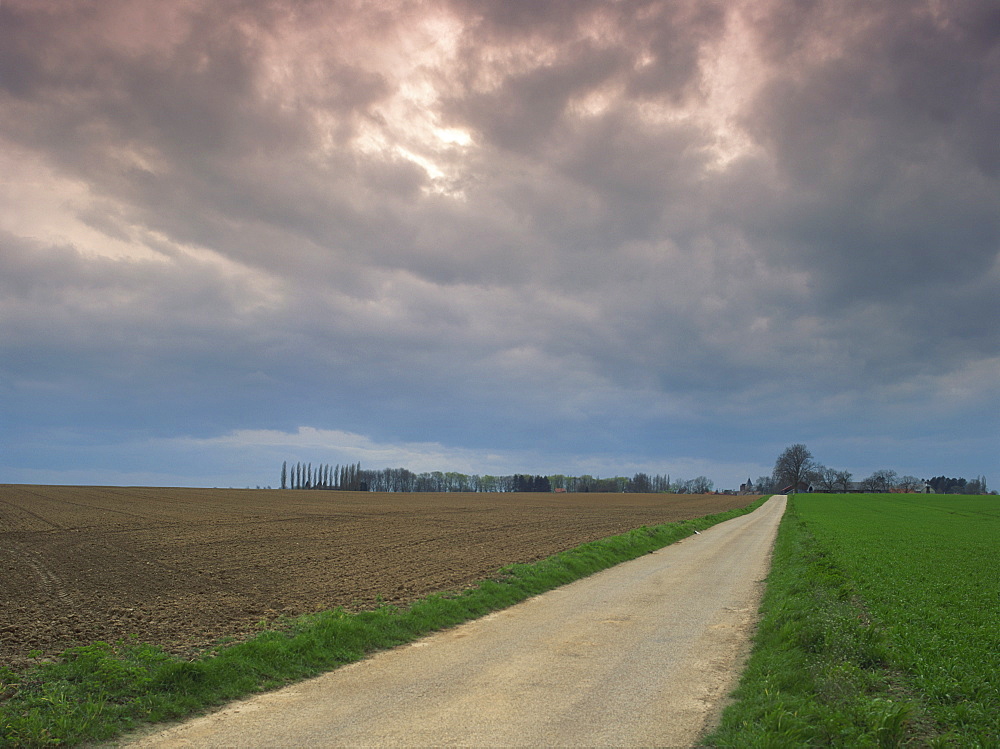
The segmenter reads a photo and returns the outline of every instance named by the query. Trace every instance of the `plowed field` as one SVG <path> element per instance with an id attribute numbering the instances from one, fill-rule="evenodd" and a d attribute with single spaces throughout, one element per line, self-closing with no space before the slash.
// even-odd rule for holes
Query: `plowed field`
<path id="1" fill-rule="evenodd" d="M 381 494 L 356 492 L 27 486 L 0 486 L 0 666 L 21 666 L 32 649 L 51 655 L 71 646 L 136 637 L 176 652 L 188 652 L 227 637 L 243 637 L 265 620 L 341 606 L 355 610 L 382 601 L 404 603 L 433 591 L 458 589 L 510 563 L 533 561 L 577 545 L 643 525 L 665 523 L 745 506 L 756 497 L 643 494 Z"/>

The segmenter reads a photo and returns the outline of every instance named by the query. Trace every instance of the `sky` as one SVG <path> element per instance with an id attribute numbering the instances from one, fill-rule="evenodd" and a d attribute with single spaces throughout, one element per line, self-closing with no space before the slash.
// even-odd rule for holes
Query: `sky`
<path id="1" fill-rule="evenodd" d="M 985 475 L 991 489 L 1000 487 L 1000 11 L 995 2 L 794 0 L 419 0 L 0 0 L 0 483 L 276 487 L 282 460 L 479 473 L 708 476 L 721 489 L 770 472 L 784 447 L 803 442 L 819 462 L 864 477 L 881 468 L 921 477 Z"/>

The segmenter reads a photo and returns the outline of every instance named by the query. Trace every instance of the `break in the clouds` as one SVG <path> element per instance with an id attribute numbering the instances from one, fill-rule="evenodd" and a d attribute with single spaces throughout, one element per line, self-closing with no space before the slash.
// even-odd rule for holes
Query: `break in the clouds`
<path id="1" fill-rule="evenodd" d="M 0 5 L 0 365 L 4 480 L 268 485 L 285 458 L 475 472 L 704 473 L 724 487 L 767 471 L 784 445 L 805 441 L 821 461 L 862 474 L 884 466 L 915 475 L 980 475 L 1000 482 L 1000 138 L 1000 11 L 990 2 L 494 2 L 475 0 L 408 2 L 4 0 Z M 328 435 L 317 448 L 301 435 Z"/>

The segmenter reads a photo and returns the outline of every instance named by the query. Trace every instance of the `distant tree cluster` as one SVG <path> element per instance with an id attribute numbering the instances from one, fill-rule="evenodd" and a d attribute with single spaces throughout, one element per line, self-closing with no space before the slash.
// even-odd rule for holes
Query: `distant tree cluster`
<path id="1" fill-rule="evenodd" d="M 853 474 L 849 471 L 831 468 L 817 463 L 812 470 L 810 478 L 826 492 L 845 492 L 850 491 Z"/>
<path id="2" fill-rule="evenodd" d="M 368 491 L 363 477 L 360 463 L 351 465 L 341 465 L 317 464 L 314 469 L 312 463 L 304 463 L 298 462 L 289 469 L 287 461 L 282 463 L 281 476 L 281 489 L 314 489 Z"/>
<path id="3" fill-rule="evenodd" d="M 552 488 L 551 483 L 548 477 L 539 475 L 534 476 L 514 474 L 513 478 L 514 492 L 551 492 Z"/>
<path id="4" fill-rule="evenodd" d="M 295 489 L 328 489 L 385 492 L 543 492 L 564 491 L 568 492 L 697 493 L 710 493 L 715 483 L 703 475 L 694 479 L 672 481 L 669 475 L 637 473 L 632 477 L 603 478 L 585 475 L 579 477 L 556 474 L 548 476 L 523 474 L 499 475 L 481 475 L 439 471 L 416 473 L 404 468 L 362 469 L 360 465 L 332 466 L 326 464 L 296 463 L 290 466 L 285 460 L 281 470 L 281 487 Z"/>
<path id="5" fill-rule="evenodd" d="M 853 481 L 851 472 L 827 467 L 815 461 L 810 451 L 802 444 L 795 444 L 785 449 L 777 459 L 772 475 L 759 477 L 756 490 L 762 493 L 787 491 L 793 493 L 802 491 L 887 493 L 896 492 L 921 492 L 965 494 L 987 494 L 985 475 L 971 481 L 961 478 L 948 478 L 942 476 L 924 480 L 911 475 L 899 476 L 895 470 L 881 469 L 860 481 Z"/>
<path id="6" fill-rule="evenodd" d="M 987 484 L 985 476 L 980 476 L 974 479 L 970 480 L 963 478 L 949 478 L 942 475 L 926 480 L 934 493 L 945 494 L 984 494 L 988 493 Z"/>

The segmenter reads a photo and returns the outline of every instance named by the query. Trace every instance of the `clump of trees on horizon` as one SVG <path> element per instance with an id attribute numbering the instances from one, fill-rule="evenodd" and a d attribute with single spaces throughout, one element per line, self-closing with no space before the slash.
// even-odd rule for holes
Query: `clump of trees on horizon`
<path id="1" fill-rule="evenodd" d="M 887 493 L 898 492 L 907 493 L 928 491 L 937 494 L 988 494 L 985 475 L 971 480 L 941 476 L 924 480 L 911 475 L 899 476 L 896 471 L 889 469 L 879 469 L 860 481 L 854 481 L 851 471 L 833 469 L 818 463 L 804 444 L 794 444 L 785 449 L 777 459 L 771 476 L 759 476 L 755 487 L 756 491 L 762 493 L 776 493 L 788 490 L 793 493 L 801 491 Z"/>
<path id="2" fill-rule="evenodd" d="M 713 492 L 714 483 L 704 475 L 693 479 L 672 481 L 669 475 L 638 473 L 631 477 L 600 478 L 589 475 L 575 476 L 556 474 L 547 476 L 524 474 L 498 475 L 481 475 L 439 471 L 416 473 L 404 468 L 362 469 L 360 463 L 344 465 L 317 464 L 297 462 L 290 466 L 286 460 L 281 466 L 281 489 L 307 489 L 386 492 L 573 492 L 692 493 L 701 494 Z"/>
<path id="3" fill-rule="evenodd" d="M 948 478 L 943 475 L 932 478 L 926 481 L 935 493 L 948 494 L 985 494 L 989 493 L 985 476 L 983 475 L 971 480 L 967 480 L 964 478 Z"/>
<path id="4" fill-rule="evenodd" d="M 312 463 L 297 462 L 290 470 L 286 460 L 282 465 L 281 474 L 281 489 L 331 489 L 357 491 L 367 491 L 364 480 L 360 463 L 344 465 L 317 464 L 314 470 Z"/>

